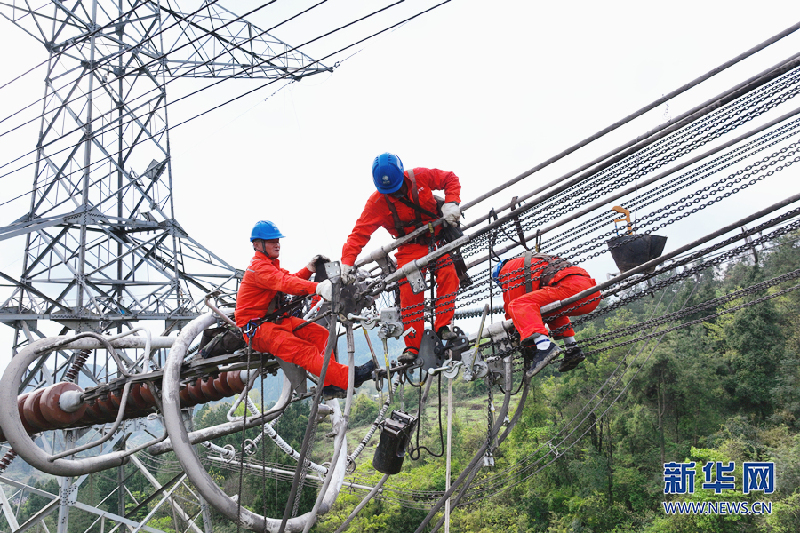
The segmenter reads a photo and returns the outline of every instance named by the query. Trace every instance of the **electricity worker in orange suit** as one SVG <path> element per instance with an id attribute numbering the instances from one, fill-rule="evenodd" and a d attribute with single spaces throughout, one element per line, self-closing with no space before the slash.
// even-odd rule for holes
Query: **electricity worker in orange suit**
<path id="1" fill-rule="evenodd" d="M 385 152 L 375 158 L 372 165 L 372 177 L 377 190 L 368 199 L 362 213 L 342 249 L 341 263 L 343 283 L 348 283 L 355 279 L 355 264 L 357 257 L 377 229 L 382 226 L 395 238 L 401 237 L 424 225 L 437 219 L 437 205 L 432 190 L 444 190 L 444 203 L 441 208 L 442 217 L 450 225 L 457 226 L 459 222 L 460 180 L 453 172 L 426 168 L 416 168 L 406 171 L 399 157 Z M 450 340 L 456 336 L 449 327 L 453 319 L 455 308 L 454 304 L 459 286 L 459 279 L 451 257 L 448 253 L 437 260 L 431 270 L 436 279 L 435 331 L 442 340 Z M 402 364 L 414 362 L 418 354 L 424 326 L 424 293 L 414 294 L 408 280 L 404 279 L 399 282 L 401 312 L 405 330 L 413 328 L 415 332 L 405 335 L 406 348 L 398 360 Z M 430 248 L 437 248 L 436 237 L 441 229 L 441 225 L 435 229 L 435 237 L 427 233 L 398 247 L 395 256 L 398 267 L 428 255 Z"/>
<path id="2" fill-rule="evenodd" d="M 316 294 L 327 300 L 331 299 L 332 285 L 329 279 L 318 283 L 308 280 L 316 269 L 315 264 L 318 258 L 328 259 L 323 256 L 316 256 L 295 275 L 280 267 L 280 239 L 285 237 L 271 221 L 261 220 L 252 228 L 251 241 L 255 254 L 244 274 L 237 293 L 235 316 L 237 326 L 244 331 L 245 340 L 252 336 L 252 347 L 256 352 L 269 353 L 287 362 L 298 365 L 316 376 L 320 375 L 324 361 L 323 355 L 329 336 L 326 329 L 315 323 L 306 324 L 302 319 L 284 314 L 267 321 L 261 321 L 282 307 L 284 295 L 304 296 Z M 339 363 L 332 358 L 326 370 L 323 392 L 326 398 L 343 397 L 348 385 L 348 366 Z M 355 368 L 355 388 L 371 377 L 376 364 L 372 361 Z"/>
<path id="3" fill-rule="evenodd" d="M 548 330 L 542 318 L 541 307 L 568 298 L 593 287 L 597 284 L 584 269 L 556 256 L 534 253 L 529 251 L 521 256 L 501 262 L 493 271 L 492 276 L 502 289 L 506 318 L 511 319 L 520 336 L 521 342 L 531 356 L 532 361 L 525 373 L 530 377 L 537 373 L 554 359 L 562 350 L 548 338 Z M 572 370 L 585 359 L 574 338 L 575 334 L 568 317 L 587 314 L 597 308 L 602 294 L 598 291 L 552 313 L 556 318 L 547 324 L 556 334 L 556 338 L 564 339 L 565 349 L 564 359 L 559 368 L 560 373 Z"/>

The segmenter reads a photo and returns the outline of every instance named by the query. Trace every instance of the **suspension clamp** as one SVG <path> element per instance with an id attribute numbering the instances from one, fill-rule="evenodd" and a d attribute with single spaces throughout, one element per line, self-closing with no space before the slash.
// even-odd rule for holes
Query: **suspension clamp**
<path id="1" fill-rule="evenodd" d="M 407 273 L 406 278 L 414 294 L 418 294 L 428 288 L 423 276 L 419 268 L 414 261 L 410 265 L 411 270 Z"/>

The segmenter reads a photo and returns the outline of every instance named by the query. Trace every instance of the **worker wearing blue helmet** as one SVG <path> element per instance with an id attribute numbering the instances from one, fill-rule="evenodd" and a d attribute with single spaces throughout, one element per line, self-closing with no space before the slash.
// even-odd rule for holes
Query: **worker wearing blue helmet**
<path id="1" fill-rule="evenodd" d="M 588 314 L 597 307 L 602 297 L 599 291 L 593 293 L 564 308 L 545 316 L 547 325 L 542 317 L 541 308 L 549 304 L 566 299 L 597 285 L 586 270 L 554 255 L 526 251 L 520 256 L 502 261 L 493 269 L 492 280 L 501 287 L 507 319 L 511 319 L 519 335 L 523 348 L 531 357 L 530 365 L 526 370 L 526 375 L 533 376 L 550 363 L 562 350 L 548 338 L 550 334 L 564 341 L 564 358 L 559 368 L 560 373 L 575 369 L 585 358 L 576 341 L 569 317 Z"/>
<path id="2" fill-rule="evenodd" d="M 406 170 L 398 155 L 383 152 L 372 161 L 372 179 L 377 190 L 369 198 L 342 250 L 342 279 L 346 283 L 354 279 L 356 259 L 377 229 L 383 227 L 395 238 L 400 238 L 441 217 L 448 225 L 459 226 L 460 180 L 453 172 L 420 167 Z M 448 253 L 435 262 L 431 270 L 436 280 L 435 329 L 441 340 L 450 340 L 456 336 L 450 328 L 454 315 L 455 301 L 460 282 L 451 257 Z M 424 293 L 414 294 L 409 283 L 404 279 L 399 283 L 401 311 L 405 330 L 413 328 L 415 332 L 404 337 L 406 349 L 398 359 L 401 363 L 412 363 L 418 355 L 424 325 Z M 425 256 L 439 245 L 440 224 L 433 235 L 426 233 L 398 247 L 395 256 L 398 267 Z M 440 210 L 432 191 L 444 191 L 444 200 Z"/>
<path id="3" fill-rule="evenodd" d="M 316 376 L 320 375 L 324 361 L 322 353 L 325 349 L 329 335 L 328 331 L 318 324 L 308 323 L 287 313 L 276 313 L 283 305 L 283 295 L 303 296 L 316 294 L 327 300 L 331 300 L 332 286 L 329 279 L 318 283 L 308 280 L 315 271 L 318 258 L 328 261 L 326 257 L 317 255 L 295 275 L 280 267 L 280 239 L 285 237 L 273 222 L 264 219 L 256 223 L 252 229 L 250 238 L 255 254 L 244 274 L 237 295 L 235 315 L 236 325 L 244 330 L 245 340 L 251 340 L 253 349 L 259 352 L 271 354 L 285 361 L 298 365 Z M 326 370 L 323 391 L 326 397 L 344 397 L 348 384 L 348 366 L 331 359 Z M 372 361 L 355 368 L 355 389 L 371 377 L 376 364 Z M 263 321 L 268 315 L 271 320 Z"/>

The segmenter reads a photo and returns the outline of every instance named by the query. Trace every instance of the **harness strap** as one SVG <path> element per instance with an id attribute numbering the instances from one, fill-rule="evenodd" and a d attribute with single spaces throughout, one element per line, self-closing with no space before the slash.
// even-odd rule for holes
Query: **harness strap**
<path id="1" fill-rule="evenodd" d="M 277 292 L 275 297 L 271 300 L 266 313 L 262 318 L 250 320 L 242 329 L 245 334 L 249 338 L 253 336 L 262 323 L 269 322 L 280 323 L 283 319 L 285 315 L 288 315 L 300 308 L 304 299 L 302 298 L 297 298 L 291 301 L 287 304 L 283 305 L 285 294 L 281 292 Z"/>
<path id="2" fill-rule="evenodd" d="M 555 276 L 560 270 L 574 265 L 570 262 L 558 257 L 534 252 L 528 249 L 524 254 L 524 267 L 525 289 L 526 293 L 532 291 L 532 259 L 535 258 L 547 264 L 542 268 L 537 268 L 539 275 L 539 287 L 544 287 L 549 286 Z"/>
<path id="3" fill-rule="evenodd" d="M 405 223 L 400 219 L 393 201 L 387 199 L 388 207 L 393 220 L 394 225 L 399 237 L 406 235 L 405 229 L 410 227 L 417 228 L 422 224 L 422 219 L 420 215 L 424 214 L 433 218 L 439 218 L 437 214 L 429 211 L 420 206 L 418 190 L 413 170 L 409 169 L 407 172 L 411 185 L 410 189 L 412 202 L 402 196 L 394 199 L 400 202 L 412 209 L 415 215 L 414 219 Z"/>
<path id="4" fill-rule="evenodd" d="M 529 249 L 526 243 L 524 234 L 520 219 L 518 213 L 514 217 L 515 226 L 520 243 L 526 250 L 530 250 Z M 514 196 L 512 200 L 511 210 L 512 212 L 516 211 L 517 207 L 517 200 L 518 196 Z M 538 253 L 538 247 L 537 250 Z"/>
<path id="5" fill-rule="evenodd" d="M 279 307 L 283 304 L 284 300 L 284 295 L 282 292 L 278 291 L 268 305 L 267 312 L 268 314 L 273 313 L 278 310 Z"/>
<path id="6" fill-rule="evenodd" d="M 533 252 L 527 249 L 524 255 L 524 274 L 525 292 L 528 293 L 532 292 L 532 284 L 531 263 Z"/>

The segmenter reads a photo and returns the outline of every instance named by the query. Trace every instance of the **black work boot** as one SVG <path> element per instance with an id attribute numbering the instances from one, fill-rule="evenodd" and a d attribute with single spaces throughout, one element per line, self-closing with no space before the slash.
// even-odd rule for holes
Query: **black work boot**
<path id="1" fill-rule="evenodd" d="M 412 363 L 417 360 L 418 354 L 418 349 L 411 347 L 406 347 L 402 354 L 398 358 L 398 363 L 403 364 L 408 364 Z"/>
<path id="2" fill-rule="evenodd" d="M 565 344 L 565 349 L 566 347 L 564 358 L 559 367 L 559 372 L 566 372 L 575 369 L 585 358 L 585 356 L 577 345 L 577 343 L 571 343 L 569 344 Z"/>
<path id="3" fill-rule="evenodd" d="M 366 381 L 372 378 L 372 372 L 377 368 L 374 361 L 370 360 L 365 364 L 355 367 L 354 389 L 359 387 Z M 347 392 L 346 390 L 334 385 L 328 385 L 323 388 L 323 400 L 329 400 L 335 398 L 346 398 Z"/>
<path id="4" fill-rule="evenodd" d="M 547 336 L 540 333 L 535 332 L 527 337 L 521 340 L 520 344 L 524 347 L 536 347 L 536 341 Z"/>
<path id="5" fill-rule="evenodd" d="M 359 387 L 366 381 L 372 379 L 372 372 L 377 368 L 373 360 L 369 360 L 369 361 L 355 368 L 355 372 L 354 389 Z"/>
<path id="6" fill-rule="evenodd" d="M 549 346 L 543 350 L 537 349 L 532 361 L 525 374 L 526 378 L 531 378 L 537 374 L 553 360 L 556 356 L 560 354 L 562 350 L 556 344 L 551 342 Z"/>
<path id="7" fill-rule="evenodd" d="M 326 385 L 328 386 L 324 386 L 322 392 L 323 400 L 328 400 L 336 398 L 346 398 L 347 391 L 339 387 L 331 385 Z"/>

